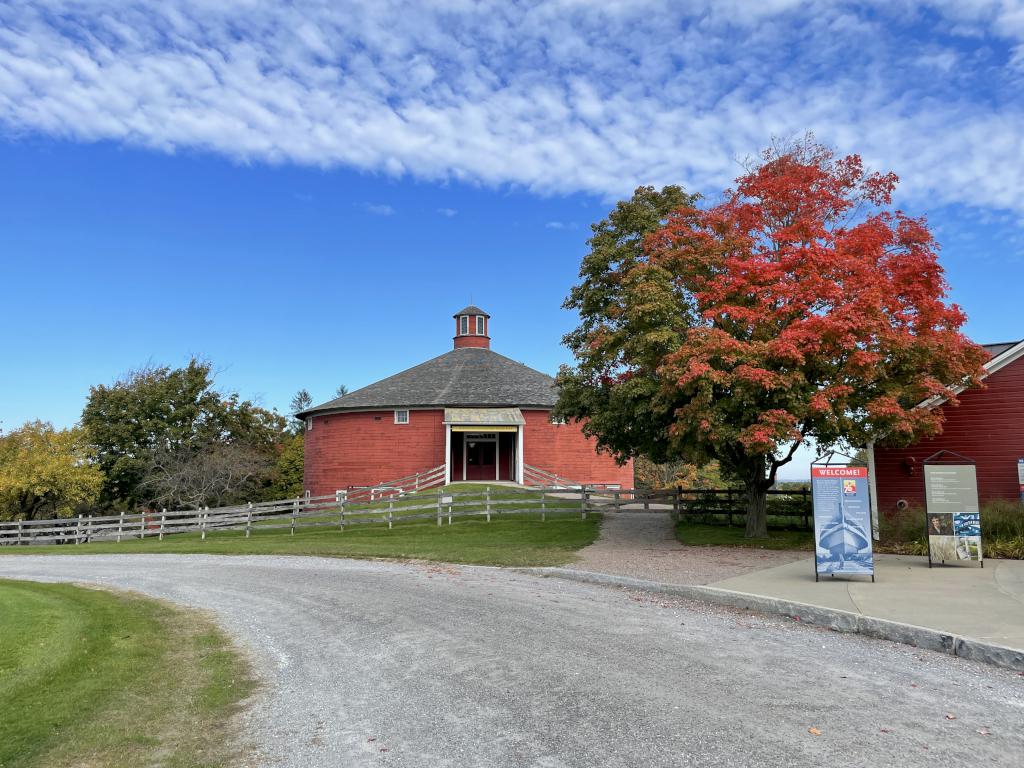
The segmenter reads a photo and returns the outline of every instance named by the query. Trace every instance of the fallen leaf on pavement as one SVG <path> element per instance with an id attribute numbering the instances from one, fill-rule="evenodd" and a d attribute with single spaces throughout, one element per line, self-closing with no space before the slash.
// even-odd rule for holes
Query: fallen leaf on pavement
<path id="1" fill-rule="evenodd" d="M 990 735 L 990 731 L 987 728 L 983 727 L 978 729 L 977 728 L 977 733 L 984 736 Z"/>
<path id="2" fill-rule="evenodd" d="M 815 727 L 810 727 L 808 730 L 809 733 L 813 735 L 817 736 L 821 735 L 821 731 Z"/>
<path id="3" fill-rule="evenodd" d="M 881 728 L 880 731 L 882 733 L 892 733 L 891 729 L 885 728 Z"/>
<path id="4" fill-rule="evenodd" d="M 945 719 L 949 720 L 953 720 L 957 719 L 955 714 L 950 713 L 945 714 Z"/>

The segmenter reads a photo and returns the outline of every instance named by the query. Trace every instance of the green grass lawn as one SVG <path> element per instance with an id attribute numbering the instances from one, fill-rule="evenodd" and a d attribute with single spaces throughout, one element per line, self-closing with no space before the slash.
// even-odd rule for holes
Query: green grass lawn
<path id="1" fill-rule="evenodd" d="M 173 768 L 232 765 L 241 757 L 230 720 L 240 701 L 251 693 L 254 683 L 246 663 L 236 654 L 227 638 L 203 616 L 142 597 L 65 585 L 0 580 L 0 765 L 4 768 L 107 768 L 158 765 Z"/>
<path id="2" fill-rule="evenodd" d="M 482 512 L 486 510 L 487 486 L 482 483 L 454 483 L 447 486 L 430 488 L 422 491 L 410 493 L 398 498 L 346 503 L 345 517 L 349 520 L 385 518 L 390 504 L 394 516 L 432 514 L 436 508 L 439 492 L 442 497 L 451 495 L 459 513 Z M 490 489 L 492 513 L 518 508 L 527 505 L 538 508 L 543 492 L 501 485 L 491 485 Z M 580 511 L 582 501 L 578 498 L 565 498 L 565 494 L 547 492 L 543 495 L 547 510 L 570 511 Z M 308 515 L 305 520 L 309 522 L 335 522 L 339 520 L 338 511 L 329 502 L 329 508 L 321 514 Z M 278 518 L 254 521 L 254 526 L 288 525 L 288 512 L 282 512 Z"/>
<path id="3" fill-rule="evenodd" d="M 705 524 L 681 520 L 675 527 L 676 538 L 683 544 L 702 546 L 729 546 L 748 547 L 778 550 L 802 550 L 813 551 L 813 531 L 785 529 L 769 529 L 769 537 L 765 539 L 748 539 L 744 537 L 745 529 L 739 526 Z"/>
<path id="4" fill-rule="evenodd" d="M 481 517 L 454 518 L 454 524 L 438 526 L 434 520 L 397 522 L 390 531 L 384 524 L 363 524 L 347 526 L 344 532 L 328 527 L 298 529 L 294 536 L 285 529 L 262 530 L 255 526 L 249 539 L 240 531 L 209 531 L 205 542 L 196 534 L 173 534 L 160 541 L 155 538 L 90 543 L 77 545 L 2 547 L 0 555 L 39 554 L 180 553 L 229 554 L 277 554 L 372 558 L 418 559 L 469 564 L 513 566 L 551 566 L 572 562 L 577 550 L 592 543 L 599 535 L 600 515 L 589 514 L 585 521 L 576 512 L 553 512 L 542 523 L 538 514 L 493 515 L 490 524 Z"/>

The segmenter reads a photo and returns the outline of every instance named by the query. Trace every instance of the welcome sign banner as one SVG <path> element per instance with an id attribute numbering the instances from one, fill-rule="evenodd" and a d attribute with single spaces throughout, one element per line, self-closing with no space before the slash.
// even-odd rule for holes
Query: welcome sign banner
<path id="1" fill-rule="evenodd" d="M 816 580 L 820 574 L 849 574 L 874 576 L 874 572 L 867 468 L 844 466 L 811 466 L 815 539 Z"/>

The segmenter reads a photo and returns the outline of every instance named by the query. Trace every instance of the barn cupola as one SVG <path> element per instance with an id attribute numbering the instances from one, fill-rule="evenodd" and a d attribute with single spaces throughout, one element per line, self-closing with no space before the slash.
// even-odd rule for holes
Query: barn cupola
<path id="1" fill-rule="evenodd" d="M 454 345 L 455 349 L 467 347 L 483 348 L 490 349 L 490 337 L 488 336 L 490 315 L 478 307 L 471 305 L 461 310 L 454 315 L 456 326 L 456 333 L 454 339 Z"/>

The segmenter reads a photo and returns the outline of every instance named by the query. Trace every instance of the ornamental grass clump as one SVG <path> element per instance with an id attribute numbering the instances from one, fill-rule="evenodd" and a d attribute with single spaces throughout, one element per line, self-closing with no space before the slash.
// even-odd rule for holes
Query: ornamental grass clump
<path id="1" fill-rule="evenodd" d="M 984 558 L 1024 559 L 1024 503 L 1008 500 L 994 500 L 981 505 L 982 547 Z M 925 513 L 923 507 L 910 507 L 906 509 L 887 512 L 879 516 L 880 539 L 878 549 L 882 552 L 915 555 L 928 555 L 928 545 L 924 530 Z"/>

